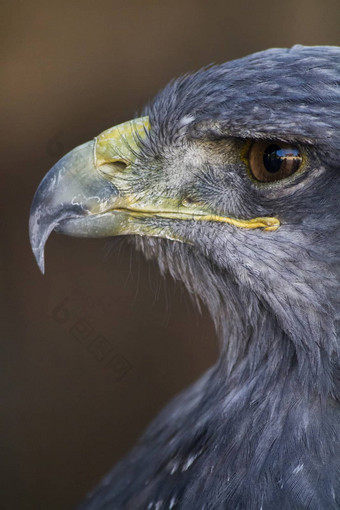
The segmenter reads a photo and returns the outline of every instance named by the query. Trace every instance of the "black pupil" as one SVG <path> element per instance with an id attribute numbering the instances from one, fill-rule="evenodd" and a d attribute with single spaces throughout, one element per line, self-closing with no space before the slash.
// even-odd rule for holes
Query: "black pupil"
<path id="1" fill-rule="evenodd" d="M 300 157 L 299 150 L 293 147 L 283 148 L 275 144 L 270 144 L 266 149 L 263 156 L 263 162 L 265 167 L 268 172 L 273 174 L 280 171 L 284 162 L 288 160 L 293 160 Z"/>

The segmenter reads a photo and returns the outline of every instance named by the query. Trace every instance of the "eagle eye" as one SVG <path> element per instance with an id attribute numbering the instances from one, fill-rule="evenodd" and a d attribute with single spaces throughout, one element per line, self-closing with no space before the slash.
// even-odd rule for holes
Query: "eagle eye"
<path id="1" fill-rule="evenodd" d="M 296 146 L 279 142 L 257 141 L 251 145 L 249 156 L 249 164 L 252 175 L 257 181 L 265 183 L 278 181 L 287 178 L 296 172 L 301 167 L 302 161 L 302 157 L 300 149 Z"/>

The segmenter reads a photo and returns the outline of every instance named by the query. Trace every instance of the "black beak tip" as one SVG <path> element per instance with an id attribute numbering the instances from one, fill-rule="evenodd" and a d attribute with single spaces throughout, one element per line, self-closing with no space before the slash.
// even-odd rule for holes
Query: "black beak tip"
<path id="1" fill-rule="evenodd" d="M 29 224 L 29 234 L 31 247 L 35 258 L 39 268 L 42 274 L 46 273 L 45 272 L 44 252 L 44 248 L 47 238 L 47 237 L 43 231 L 44 230 L 39 228 L 39 224 L 37 220 L 35 215 L 31 213 Z"/>
<path id="2" fill-rule="evenodd" d="M 33 252 L 37 263 L 40 270 L 43 275 L 45 274 L 45 268 L 44 253 L 44 249 L 40 249 L 34 250 L 33 248 Z"/>
<path id="3" fill-rule="evenodd" d="M 41 273 L 44 274 L 45 272 L 44 251 L 45 245 L 50 234 L 58 224 L 58 215 L 54 214 L 42 199 L 41 187 L 40 186 L 34 197 L 31 208 L 29 220 L 29 237 L 32 250 Z"/>

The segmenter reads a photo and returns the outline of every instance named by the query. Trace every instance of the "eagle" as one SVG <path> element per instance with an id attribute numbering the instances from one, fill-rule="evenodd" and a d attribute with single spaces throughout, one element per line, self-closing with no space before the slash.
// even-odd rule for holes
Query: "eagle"
<path id="1" fill-rule="evenodd" d="M 288 49 L 274 48 L 219 65 L 213 65 L 171 81 L 134 119 L 107 130 L 65 155 L 45 176 L 34 195 L 30 216 L 30 242 L 39 267 L 44 273 L 44 246 L 52 230 L 78 237 L 127 236 L 146 257 L 158 260 L 160 270 L 183 282 L 191 295 L 209 309 L 219 338 L 220 350 L 218 360 L 198 381 L 173 399 L 155 418 L 132 451 L 117 464 L 79 508 L 85 510 L 149 509 L 206 510 L 340 509 L 340 303 L 339 290 L 340 262 L 340 47 L 298 45 Z"/>

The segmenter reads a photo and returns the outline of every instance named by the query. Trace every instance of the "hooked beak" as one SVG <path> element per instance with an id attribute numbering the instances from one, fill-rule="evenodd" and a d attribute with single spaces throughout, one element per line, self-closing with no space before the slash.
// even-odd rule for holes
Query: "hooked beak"
<path id="1" fill-rule="evenodd" d="M 116 173 L 118 182 L 120 172 L 134 162 L 138 138 L 145 137 L 148 126 L 148 118 L 141 118 L 116 126 L 105 131 L 95 139 L 77 147 L 67 154 L 56 163 L 46 175 L 38 187 L 33 200 L 30 214 L 29 227 L 31 246 L 40 269 L 44 274 L 44 247 L 50 234 L 54 230 L 69 235 L 79 237 L 104 237 L 118 235 L 123 233 L 125 216 L 114 210 L 119 204 L 120 194 L 112 179 Z"/>
<path id="2" fill-rule="evenodd" d="M 158 197 L 156 201 L 146 196 L 138 196 L 130 189 L 126 190 L 131 169 L 140 151 L 140 144 L 147 135 L 150 128 L 148 117 L 142 117 L 106 130 L 93 140 L 75 148 L 54 165 L 41 182 L 35 194 L 31 208 L 29 224 L 31 246 L 40 269 L 44 274 L 44 248 L 50 234 L 53 230 L 76 237 L 106 237 L 131 234 L 146 235 L 187 242 L 174 233 L 155 223 L 151 224 L 142 220 L 149 218 L 163 218 L 180 220 L 213 221 L 228 223 L 235 226 L 249 229 L 260 228 L 267 230 L 276 230 L 280 224 L 277 218 L 268 217 L 243 220 L 216 215 L 200 204 L 185 205 L 167 197 Z"/>

